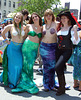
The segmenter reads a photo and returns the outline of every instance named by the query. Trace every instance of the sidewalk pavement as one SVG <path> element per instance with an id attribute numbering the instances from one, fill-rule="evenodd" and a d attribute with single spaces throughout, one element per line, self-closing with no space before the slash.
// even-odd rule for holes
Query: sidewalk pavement
<path id="1" fill-rule="evenodd" d="M 57 93 L 53 91 L 45 92 L 41 89 L 43 89 L 43 86 L 39 87 L 39 93 L 37 95 L 33 95 L 26 92 L 20 93 L 11 93 L 11 89 L 8 87 L 4 87 L 4 85 L 0 83 L 0 100 L 81 100 L 81 92 L 77 90 L 79 89 L 77 87 L 76 91 L 73 87 L 73 77 L 72 73 L 73 71 L 73 67 L 71 66 L 67 66 L 67 71 L 65 72 L 66 82 L 66 83 L 70 85 L 70 89 L 68 90 L 66 90 L 66 94 L 59 96 L 54 95 Z M 36 70 L 38 69 L 38 64 L 35 64 L 34 67 L 34 80 L 36 81 L 40 80 L 38 81 L 42 80 L 42 74 L 37 72 Z M 2 72 L 2 68 L 0 66 L 0 72 Z M 57 77 L 56 78 L 57 80 Z"/>

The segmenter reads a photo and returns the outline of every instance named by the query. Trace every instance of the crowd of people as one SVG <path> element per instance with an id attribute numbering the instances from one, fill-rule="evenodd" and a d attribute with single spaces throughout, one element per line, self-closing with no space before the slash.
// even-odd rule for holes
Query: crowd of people
<path id="1" fill-rule="evenodd" d="M 72 87 L 77 88 L 75 87 L 79 86 L 79 91 L 81 91 L 81 76 L 80 71 L 81 73 L 80 61 L 81 57 L 80 56 L 81 49 L 80 48 L 81 43 L 80 40 L 81 36 L 81 32 L 79 32 L 77 31 L 78 27 L 76 23 L 69 10 L 65 10 L 61 11 L 58 15 L 59 19 L 59 21 L 56 21 L 56 19 L 52 10 L 51 9 L 47 9 L 44 13 L 44 24 L 43 26 L 42 19 L 36 12 L 32 13 L 30 19 L 28 16 L 29 12 L 25 9 L 24 8 L 21 12 L 17 12 L 14 17 L 13 19 L 13 23 L 8 23 L 5 27 L 1 32 L 1 34 L 4 39 L 7 43 L 8 44 L 4 52 L 2 67 L 3 67 L 3 71 L 0 75 L 0 82 L 4 82 L 3 83 L 11 88 L 13 93 L 19 92 L 23 92 L 27 91 L 29 93 L 33 94 L 37 94 L 39 91 L 39 89 L 36 84 L 33 80 L 33 67 L 35 62 L 37 58 L 37 55 L 41 56 L 42 60 L 43 68 L 43 81 L 44 91 L 47 92 L 51 90 L 53 90 L 55 91 L 57 96 L 59 96 L 63 94 L 65 94 L 65 86 L 66 84 L 65 79 L 64 72 L 66 65 L 66 63 L 73 54 L 73 63 L 74 69 L 73 73 L 74 81 L 74 86 Z M 55 72 L 56 72 L 58 80 L 59 86 L 58 90 L 55 85 Z M 9 35 L 10 41 L 5 34 L 7 34 L 5 33 L 9 32 Z M 76 46 L 73 52 L 73 45 L 77 45 Z M 77 69 L 78 67 L 78 71 Z"/>

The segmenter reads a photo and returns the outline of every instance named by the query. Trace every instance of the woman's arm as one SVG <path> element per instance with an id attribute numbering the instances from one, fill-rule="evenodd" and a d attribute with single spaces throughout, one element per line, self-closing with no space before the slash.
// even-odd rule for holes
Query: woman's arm
<path id="1" fill-rule="evenodd" d="M 79 36 L 81 40 L 81 31 L 79 31 Z"/>
<path id="2" fill-rule="evenodd" d="M 24 38 L 24 40 L 28 37 L 29 27 L 27 24 L 25 27 L 24 25 L 24 28 L 25 34 L 23 38 Z"/>
<path id="3" fill-rule="evenodd" d="M 72 35 L 71 39 L 73 43 L 73 44 L 77 45 L 78 44 L 80 40 L 79 33 L 77 30 L 77 25 L 74 25 L 72 29 L 73 32 L 71 32 L 71 36 Z"/>
<path id="4" fill-rule="evenodd" d="M 77 29 L 77 25 L 75 25 L 73 26 L 74 36 L 76 40 L 78 40 L 78 36 Z"/>
<path id="5" fill-rule="evenodd" d="M 10 30 L 12 26 L 13 25 L 7 25 L 6 27 L 5 25 L 4 31 L 3 29 L 1 36 L 2 34 L 2 36 L 8 44 L 10 44 L 9 40 L 8 40 L 5 35 L 9 30 L 10 32 Z"/>

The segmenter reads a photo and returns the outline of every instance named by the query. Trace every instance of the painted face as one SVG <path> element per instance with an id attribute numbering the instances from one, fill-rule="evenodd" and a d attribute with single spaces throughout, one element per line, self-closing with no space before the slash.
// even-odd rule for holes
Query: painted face
<path id="1" fill-rule="evenodd" d="M 32 17 L 33 22 L 38 21 L 39 21 L 39 17 L 37 15 L 33 14 Z"/>
<path id="2" fill-rule="evenodd" d="M 61 21 L 64 25 L 64 23 L 68 23 L 69 20 L 68 17 L 67 17 L 63 15 L 62 17 L 61 15 Z"/>
<path id="3" fill-rule="evenodd" d="M 20 23 L 21 21 L 21 15 L 20 14 L 16 14 L 15 19 L 14 17 L 15 23 Z"/>

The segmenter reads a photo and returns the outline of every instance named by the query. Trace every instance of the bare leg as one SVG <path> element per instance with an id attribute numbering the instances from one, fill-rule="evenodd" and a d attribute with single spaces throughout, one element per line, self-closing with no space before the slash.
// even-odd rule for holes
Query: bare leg
<path id="1" fill-rule="evenodd" d="M 81 80 L 79 83 L 79 89 L 81 92 Z"/>
<path id="2" fill-rule="evenodd" d="M 75 88 L 79 86 L 78 81 L 79 80 L 74 80 L 74 86 L 73 87 Z"/>

